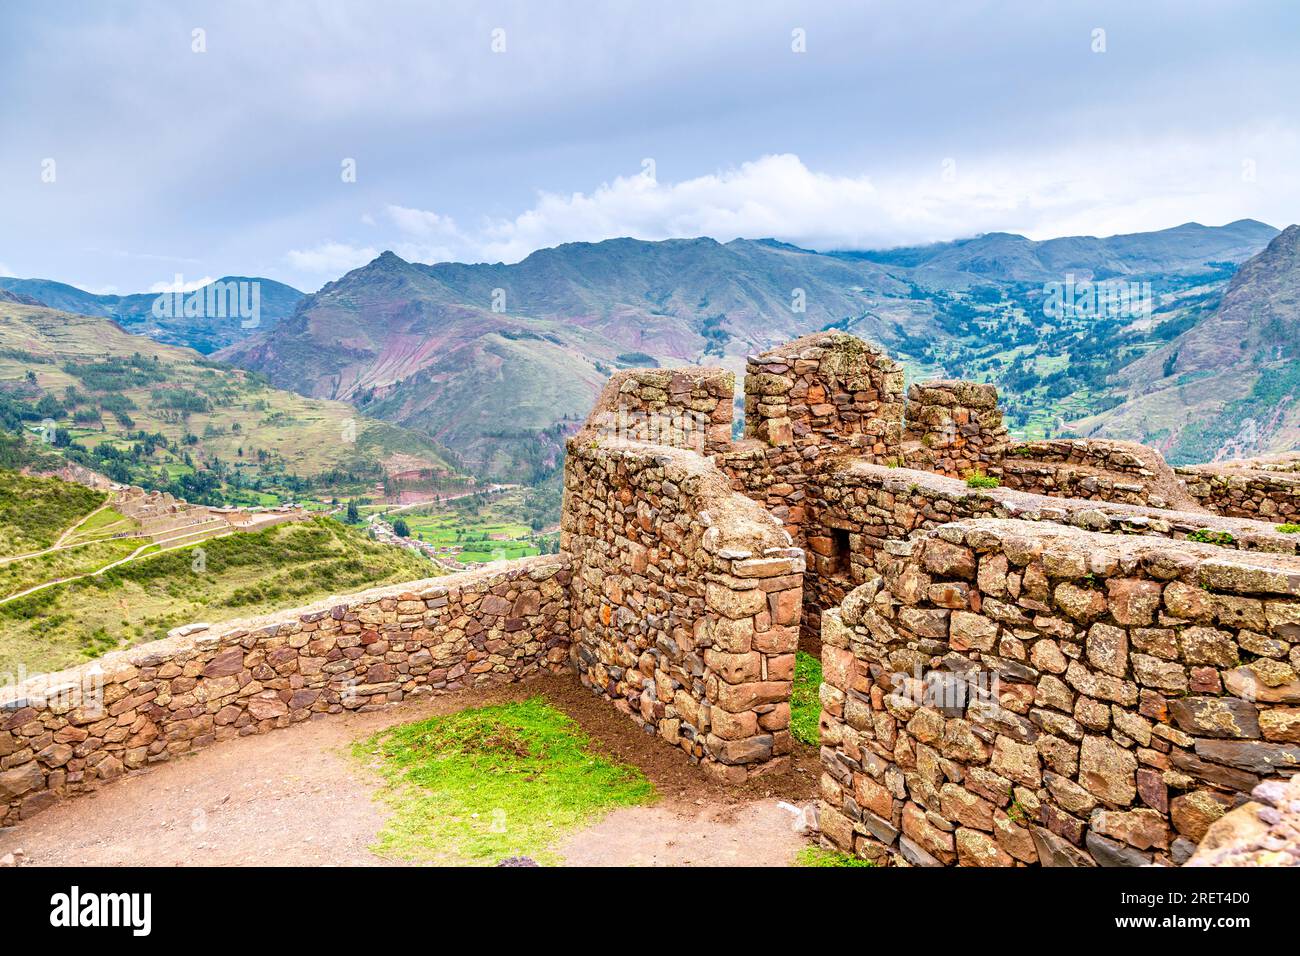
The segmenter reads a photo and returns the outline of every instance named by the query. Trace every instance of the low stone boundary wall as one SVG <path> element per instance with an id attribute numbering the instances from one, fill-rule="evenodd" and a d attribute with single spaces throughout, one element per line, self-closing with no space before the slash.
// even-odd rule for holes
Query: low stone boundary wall
<path id="1" fill-rule="evenodd" d="M 1104 534 L 1036 522 L 987 519 L 949 524 L 878 554 L 878 577 L 849 594 L 841 608 L 823 615 L 822 830 L 832 845 L 866 858 L 928 866 L 1094 865 L 1117 866 L 1184 862 L 1210 825 L 1266 778 L 1290 776 L 1300 765 L 1300 560 L 1294 556 L 1224 551 L 1211 545 Z"/>
<path id="2" fill-rule="evenodd" d="M 1199 505 L 1186 491 L 1172 469 L 1155 450 L 1133 442 L 1099 439 L 1047 439 L 1010 444 L 1006 450 L 998 474 L 1005 487 L 1038 494 L 1150 506 L 1165 509 L 1196 509 Z"/>
<path id="3" fill-rule="evenodd" d="M 593 445 L 574 439 L 568 445 L 561 547 L 575 557 L 571 624 L 573 664 L 585 686 L 607 698 L 639 724 L 677 746 L 721 779 L 738 782 L 754 774 L 784 769 L 793 745 L 788 728 L 802 590 L 803 556 L 777 521 L 752 500 L 732 491 L 729 481 L 711 461 L 686 451 L 631 442 Z"/>
<path id="4" fill-rule="evenodd" d="M 539 556 L 496 567 L 366 591 L 251 621 L 181 627 L 169 638 L 108 655 L 85 665 L 0 690 L 0 824 L 10 824 L 46 808 L 59 798 L 85 792 L 129 772 L 236 736 L 266 732 L 314 717 L 494 682 L 513 682 L 538 671 L 565 671 L 568 652 L 569 563 L 566 556 Z"/>
<path id="5" fill-rule="evenodd" d="M 1300 524 L 1300 471 L 1275 470 L 1234 470 L 1223 466 L 1201 465 L 1178 468 L 1177 473 L 1184 482 L 1189 493 L 1207 510 L 1223 515 L 1250 518 L 1282 524 Z"/>

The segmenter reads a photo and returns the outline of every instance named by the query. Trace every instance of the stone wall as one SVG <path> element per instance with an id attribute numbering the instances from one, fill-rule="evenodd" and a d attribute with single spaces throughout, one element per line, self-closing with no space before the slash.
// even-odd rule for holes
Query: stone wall
<path id="1" fill-rule="evenodd" d="M 809 475 L 823 467 L 828 459 L 850 453 L 873 461 L 898 458 L 902 432 L 903 370 L 882 350 L 843 332 L 832 331 L 806 336 L 749 359 L 745 381 L 745 440 L 716 457 L 718 465 L 732 477 L 735 488 L 762 504 L 782 522 L 797 545 L 803 545 L 803 526 L 806 515 L 806 486 Z"/>
<path id="2" fill-rule="evenodd" d="M 1232 552 L 1209 545 L 1098 533 L 1039 522 L 986 519 L 954 522 L 877 554 L 878 576 L 850 593 L 841 607 L 823 616 L 822 829 L 830 844 L 865 858 L 919 865 L 1132 865 L 1184 862 L 1210 825 L 1266 778 L 1290 776 L 1300 763 L 1300 559 L 1290 555 Z"/>
<path id="3" fill-rule="evenodd" d="M 874 566 L 876 551 L 917 533 L 956 520 L 975 517 L 1017 518 L 1066 524 L 1089 530 L 1185 539 L 1190 535 L 1209 538 L 1226 548 L 1287 553 L 1300 553 L 1300 536 L 1280 534 L 1272 525 L 1202 513 L 1166 511 L 1143 506 L 1050 497 L 1003 488 L 971 489 L 964 482 L 932 473 L 852 461 L 824 471 L 809 485 L 806 532 L 809 566 L 805 584 L 804 640 L 811 643 L 820 632 L 820 609 L 837 606 L 851 588 L 864 582 Z"/>
<path id="4" fill-rule="evenodd" d="M 1012 443 L 1006 450 L 999 476 L 1003 486 L 1039 494 L 1198 511 L 1201 506 L 1187 492 L 1172 469 L 1158 452 L 1137 443 L 1102 439 L 1050 439 L 1037 441 Z"/>
<path id="5" fill-rule="evenodd" d="M 168 638 L 107 655 L 89 664 L 0 690 L 0 826 L 30 816 L 64 796 L 80 794 L 127 773 L 233 737 L 266 732 L 311 718 L 490 683 L 515 681 L 537 672 L 567 670 L 569 563 L 564 556 L 539 556 L 500 566 L 372 590 L 251 621 L 183 627 Z"/>
<path id="6" fill-rule="evenodd" d="M 907 393 L 904 459 L 907 466 L 958 478 L 965 478 L 974 473 L 997 475 L 1009 442 L 995 386 L 958 380 L 937 380 L 912 384 Z"/>
<path id="7" fill-rule="evenodd" d="M 1181 467 L 1176 471 L 1187 487 L 1189 493 L 1206 509 L 1222 515 L 1254 518 L 1279 524 L 1300 524 L 1300 463 L 1293 468 L 1266 469 L 1257 467 L 1235 467 L 1219 464 Z"/>
<path id="8" fill-rule="evenodd" d="M 606 385 L 579 435 L 585 441 L 608 439 L 630 440 L 690 449 L 700 454 L 710 454 L 730 447 L 735 385 L 733 373 L 720 368 L 686 368 L 682 369 L 629 369 L 614 374 Z"/>
<path id="9" fill-rule="evenodd" d="M 575 438 L 568 444 L 561 546 L 575 558 L 571 616 L 572 662 L 582 682 L 651 732 L 658 734 L 729 782 L 785 767 L 792 745 L 788 727 L 802 588 L 803 557 L 777 521 L 754 502 L 733 491 L 727 478 L 708 460 L 686 451 L 632 442 L 590 444 Z"/>

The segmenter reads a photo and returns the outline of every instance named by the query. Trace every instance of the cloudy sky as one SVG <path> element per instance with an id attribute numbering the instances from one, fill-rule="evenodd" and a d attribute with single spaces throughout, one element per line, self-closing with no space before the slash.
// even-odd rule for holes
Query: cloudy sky
<path id="1" fill-rule="evenodd" d="M 0 9 L 0 274 L 53 278 L 101 291 L 140 291 L 227 274 L 270 276 L 310 291 L 388 248 L 417 261 L 516 261 L 541 246 L 619 236 L 775 237 L 814 248 L 884 247 L 1004 230 L 1035 236 L 1118 233 L 1253 217 L 1281 226 L 1300 219 L 1300 5 L 1290 2 L 1027 0 L 1020 2 L 708 2 L 617 0 L 602 3 L 520 2 L 63 2 L 7 0 Z"/>

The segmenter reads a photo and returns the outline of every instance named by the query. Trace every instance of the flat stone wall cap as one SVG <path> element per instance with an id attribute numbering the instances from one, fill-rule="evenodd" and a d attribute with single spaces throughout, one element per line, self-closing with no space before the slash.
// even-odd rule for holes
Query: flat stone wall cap
<path id="1" fill-rule="evenodd" d="M 1276 568 L 1243 561 L 1210 560 L 1200 563 L 1198 570 L 1199 583 L 1214 590 L 1226 591 L 1234 593 L 1257 593 L 1300 596 L 1300 567 Z"/>

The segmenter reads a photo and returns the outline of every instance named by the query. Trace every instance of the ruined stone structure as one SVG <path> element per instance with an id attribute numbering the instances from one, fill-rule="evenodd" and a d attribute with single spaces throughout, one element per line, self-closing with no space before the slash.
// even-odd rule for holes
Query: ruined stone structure
<path id="1" fill-rule="evenodd" d="M 1250 461 L 1216 463 L 1178 468 L 1177 473 L 1186 485 L 1190 494 L 1204 507 L 1222 514 L 1300 525 L 1300 454 L 1291 453 Z"/>
<path id="2" fill-rule="evenodd" d="M 237 736 L 266 732 L 315 717 L 493 682 L 518 680 L 540 670 L 561 671 L 567 658 L 569 563 L 563 556 L 539 556 L 512 564 L 373 590 L 251 621 L 181 627 L 167 637 L 47 677 L 35 678 L 0 697 L 0 826 L 27 818 L 58 799 L 91 790 L 126 773 Z"/>
<path id="3" fill-rule="evenodd" d="M 823 831 L 836 846 L 882 860 L 893 850 L 917 865 L 1135 865 L 1186 861 L 1210 824 L 1264 778 L 1300 769 L 1300 689 L 1294 670 L 1300 659 L 1300 558 L 1238 551 L 1158 537 L 1114 535 L 1037 522 L 978 519 L 950 523 L 876 553 L 875 575 L 824 616 Z"/>
<path id="4" fill-rule="evenodd" d="M 11 820 L 114 775 L 233 734 L 262 732 L 319 714 L 560 668 L 721 779 L 738 782 L 786 766 L 796 647 L 823 653 L 821 831 L 830 846 L 883 863 L 918 865 L 1125 865 L 1184 862 L 1215 820 L 1300 767 L 1300 538 L 1284 524 L 1298 501 L 1293 476 L 1279 463 L 1261 463 L 1234 486 L 1186 469 L 1177 474 L 1150 448 L 1114 441 L 1010 441 L 991 385 L 948 380 L 904 386 L 903 369 L 881 350 L 842 332 L 820 332 L 748 360 L 743 437 L 732 441 L 734 375 L 722 369 L 631 369 L 611 378 L 586 424 L 568 441 L 561 556 L 524 560 L 501 572 L 469 572 L 283 614 L 268 622 L 213 628 L 106 658 L 108 715 L 95 718 L 30 697 L 0 701 L 0 796 Z"/>
<path id="5" fill-rule="evenodd" d="M 909 468 L 928 471 L 963 479 L 973 474 L 1000 475 L 1001 465 L 1009 440 L 998 405 L 996 390 L 992 385 L 950 380 L 914 384 L 908 389 L 906 439 L 903 449 L 905 462 Z"/>

